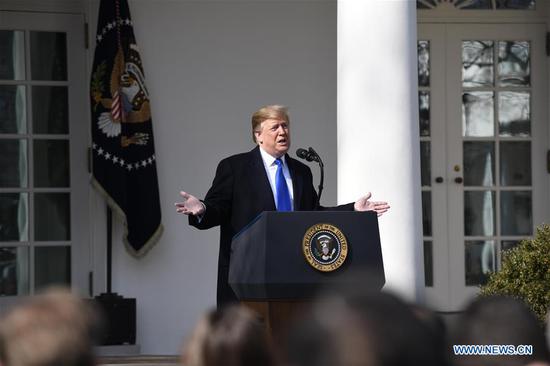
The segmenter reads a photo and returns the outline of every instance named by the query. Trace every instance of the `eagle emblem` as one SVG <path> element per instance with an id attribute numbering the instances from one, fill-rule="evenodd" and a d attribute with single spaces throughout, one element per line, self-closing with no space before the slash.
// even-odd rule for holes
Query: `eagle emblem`
<path id="1" fill-rule="evenodd" d="M 106 87 L 102 83 L 108 67 L 104 61 L 96 70 L 92 76 L 92 99 L 95 110 L 100 106 L 104 109 L 97 118 L 98 129 L 106 136 L 110 138 L 120 138 L 120 143 L 123 148 L 132 144 L 141 145 L 146 145 L 149 138 L 149 133 L 134 133 L 130 136 L 122 136 L 122 123 L 144 123 L 150 121 L 151 116 L 149 94 L 145 84 L 145 80 L 137 47 L 134 43 L 130 45 L 129 59 L 125 61 L 123 52 L 120 47 L 115 56 L 110 78 L 109 93 L 104 93 Z"/>

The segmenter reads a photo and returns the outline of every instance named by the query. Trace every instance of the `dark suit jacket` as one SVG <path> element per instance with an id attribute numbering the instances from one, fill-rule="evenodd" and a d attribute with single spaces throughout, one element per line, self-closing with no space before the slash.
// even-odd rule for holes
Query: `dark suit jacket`
<path id="1" fill-rule="evenodd" d="M 275 211 L 276 207 L 268 176 L 267 175 L 258 146 L 251 151 L 231 156 L 223 160 L 219 163 L 213 183 L 204 200 L 206 210 L 200 223 L 195 216 L 189 216 L 189 224 L 199 229 L 208 229 L 217 225 L 221 225 L 220 240 L 220 250 L 218 266 L 217 306 L 230 302 L 237 302 L 236 297 L 228 283 L 229 264 L 232 238 L 237 233 L 258 215 L 264 211 Z M 293 184 L 294 210 L 299 211 L 324 210 L 353 210 L 353 203 L 335 207 L 327 208 L 317 205 L 318 198 L 313 185 L 311 170 L 304 164 L 286 155 L 285 159 L 287 163 Z"/>

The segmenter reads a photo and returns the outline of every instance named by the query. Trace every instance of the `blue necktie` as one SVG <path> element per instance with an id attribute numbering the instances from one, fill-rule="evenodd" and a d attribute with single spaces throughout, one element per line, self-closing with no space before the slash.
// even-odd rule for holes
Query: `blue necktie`
<path id="1" fill-rule="evenodd" d="M 283 164 L 280 158 L 275 160 L 277 167 L 275 182 L 277 201 L 276 203 L 277 211 L 292 211 L 291 202 L 290 196 L 287 184 L 283 172 Z"/>

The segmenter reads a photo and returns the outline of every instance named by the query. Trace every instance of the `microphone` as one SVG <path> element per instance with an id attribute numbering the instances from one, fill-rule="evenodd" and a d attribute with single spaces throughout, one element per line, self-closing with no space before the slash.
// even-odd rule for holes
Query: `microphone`
<path id="1" fill-rule="evenodd" d="M 301 149 L 303 148 L 298 148 L 296 151 L 296 155 L 300 158 L 304 159 L 309 162 L 314 161 L 319 162 L 320 158 L 316 152 L 310 147 L 309 150 Z"/>
<path id="2" fill-rule="evenodd" d="M 296 154 L 299 158 L 304 159 L 309 162 L 314 161 L 319 162 L 320 170 L 320 182 L 318 188 L 317 205 L 320 205 L 320 200 L 323 189 L 324 177 L 324 165 L 320 157 L 315 150 L 311 147 L 309 147 L 308 150 L 302 149 L 304 148 L 299 148 L 296 150 Z"/>
<path id="3" fill-rule="evenodd" d="M 322 165 L 322 162 L 320 157 L 316 151 L 311 147 L 310 148 L 309 146 L 308 151 L 310 154 L 312 160 L 317 162 Z"/>
<path id="4" fill-rule="evenodd" d="M 296 154 L 299 158 L 304 159 L 308 161 L 312 161 L 311 159 L 307 159 L 310 157 L 310 153 L 306 150 L 302 148 L 298 148 L 296 151 Z"/>

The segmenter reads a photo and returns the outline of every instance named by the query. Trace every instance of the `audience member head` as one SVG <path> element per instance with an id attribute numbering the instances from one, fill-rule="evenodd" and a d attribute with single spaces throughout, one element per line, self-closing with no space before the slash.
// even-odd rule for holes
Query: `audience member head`
<path id="1" fill-rule="evenodd" d="M 393 295 L 376 291 L 359 292 L 357 288 L 347 293 L 337 293 L 322 297 L 313 305 L 313 310 L 296 327 L 289 337 L 287 352 L 289 366 L 406 366 L 413 365 L 432 366 L 448 365 L 444 352 L 437 348 L 435 332 L 415 315 L 409 306 Z"/>
<path id="2" fill-rule="evenodd" d="M 184 346 L 182 354 L 183 363 L 187 366 L 271 366 L 273 362 L 273 354 L 265 327 L 257 315 L 247 308 L 235 305 L 225 307 L 211 311 L 201 318 L 189 340 Z"/>
<path id="3" fill-rule="evenodd" d="M 439 315 L 430 309 L 420 305 L 415 304 L 410 306 L 414 314 L 424 325 L 427 329 L 433 345 L 436 356 L 443 364 L 449 365 L 451 358 L 449 352 L 449 343 L 447 328 L 445 323 Z"/>
<path id="4" fill-rule="evenodd" d="M 91 366 L 95 364 L 93 353 L 93 342 L 94 324 L 98 318 L 91 306 L 65 289 L 57 288 L 52 288 L 41 294 L 30 297 L 4 315 L 0 324 L 0 364 L 4 366 Z"/>
<path id="5" fill-rule="evenodd" d="M 337 297 L 332 298 L 324 298 L 315 303 L 309 311 L 291 329 L 286 346 L 286 365 L 291 366 L 345 366 L 349 365 L 360 366 L 377 366 L 374 352 L 369 338 L 370 334 L 364 327 L 364 322 L 357 310 L 349 306 L 344 299 Z"/>
<path id="6" fill-rule="evenodd" d="M 467 307 L 457 324 L 453 341 L 454 345 L 511 345 L 515 346 L 524 345 L 531 345 L 533 349 L 533 355 L 454 355 L 454 363 L 458 366 L 515 366 L 526 365 L 535 361 L 544 362 L 550 362 L 548 350 L 543 329 L 533 314 L 522 301 L 510 297 L 500 296 L 484 296 L 476 299 Z"/>

